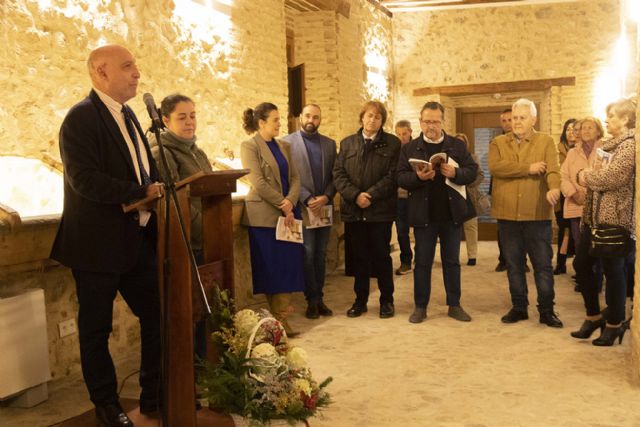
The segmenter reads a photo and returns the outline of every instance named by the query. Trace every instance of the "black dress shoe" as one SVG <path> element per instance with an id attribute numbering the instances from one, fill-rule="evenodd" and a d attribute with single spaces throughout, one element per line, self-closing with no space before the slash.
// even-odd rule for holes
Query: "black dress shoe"
<path id="1" fill-rule="evenodd" d="M 96 406 L 95 410 L 97 419 L 105 426 L 110 427 L 133 427 L 134 425 L 122 408 L 118 402 L 101 406 Z"/>
<path id="2" fill-rule="evenodd" d="M 498 264 L 495 269 L 496 272 L 502 272 L 507 270 L 507 265 L 503 263 L 498 263 Z"/>
<path id="3" fill-rule="evenodd" d="M 539 321 L 541 324 L 545 324 L 550 327 L 558 328 L 562 328 L 563 324 L 557 316 L 557 314 L 552 311 L 547 311 L 549 312 L 541 312 Z"/>
<path id="4" fill-rule="evenodd" d="M 317 319 L 320 317 L 318 305 L 316 304 L 309 304 L 307 308 L 305 313 L 305 317 L 309 319 Z"/>
<path id="5" fill-rule="evenodd" d="M 501 321 L 508 324 L 515 323 L 521 320 L 524 320 L 528 319 L 528 314 L 526 311 L 518 310 L 514 308 L 512 308 L 508 313 L 501 318 Z"/>
<path id="6" fill-rule="evenodd" d="M 385 303 L 381 303 L 380 310 L 380 318 L 388 318 L 393 317 L 395 312 L 393 303 L 387 302 L 383 302 Z"/>
<path id="7" fill-rule="evenodd" d="M 158 413 L 160 408 L 157 400 L 140 400 L 139 405 L 140 414 L 141 413 L 147 415 L 154 415 Z"/>
<path id="8" fill-rule="evenodd" d="M 555 275 L 566 274 L 566 265 L 564 265 L 558 264 L 553 271 L 554 276 Z"/>
<path id="9" fill-rule="evenodd" d="M 326 306 L 324 302 L 321 301 L 317 306 L 319 314 L 322 316 L 331 316 L 333 315 L 333 311 Z"/>
<path id="10" fill-rule="evenodd" d="M 362 314 L 367 312 L 367 308 L 366 304 L 362 304 L 355 302 L 352 306 L 347 312 L 347 316 L 352 318 L 361 316 Z"/>

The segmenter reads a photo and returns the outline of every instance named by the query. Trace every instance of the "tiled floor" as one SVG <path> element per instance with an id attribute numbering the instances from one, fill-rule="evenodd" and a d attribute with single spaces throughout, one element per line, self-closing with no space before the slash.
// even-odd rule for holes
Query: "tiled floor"
<path id="1" fill-rule="evenodd" d="M 473 318 L 472 323 L 461 323 L 447 317 L 440 265 L 437 261 L 433 274 L 433 291 L 426 322 L 416 325 L 406 321 L 412 309 L 413 275 L 395 276 L 396 317 L 384 320 L 379 318 L 376 286 L 373 280 L 368 314 L 356 319 L 347 318 L 344 313 L 353 301 L 352 280 L 337 274 L 329 275 L 325 300 L 335 312 L 334 316 L 313 321 L 304 318 L 304 300 L 298 295 L 292 324 L 304 333 L 293 342 L 307 350 L 315 376 L 322 378 L 330 375 L 335 378 L 329 389 L 335 402 L 320 417 L 310 420 L 311 427 L 371 426 L 390 427 L 435 426 L 640 426 L 640 386 L 632 379 L 629 338 L 611 348 L 600 348 L 568 336 L 583 321 L 582 297 L 575 293 L 569 275 L 556 276 L 556 309 L 565 324 L 564 329 L 552 329 L 539 324 L 535 307 L 536 294 L 532 274 L 528 274 L 531 304 L 529 320 L 512 325 L 501 324 L 500 318 L 510 307 L 506 273 L 494 273 L 496 254 L 495 243 L 481 242 L 477 267 L 467 267 L 463 244 L 462 265 L 462 304 Z M 82 379 L 73 377 L 50 385 L 50 400 L 32 409 L 0 408 L 0 427 L 35 427 L 52 425 L 91 408 Z M 123 376 L 136 370 L 137 360 L 121 360 L 118 371 Z M 136 376 L 126 382 L 122 395 L 129 398 L 137 395 Z M 396 267 L 398 254 L 393 253 Z"/>

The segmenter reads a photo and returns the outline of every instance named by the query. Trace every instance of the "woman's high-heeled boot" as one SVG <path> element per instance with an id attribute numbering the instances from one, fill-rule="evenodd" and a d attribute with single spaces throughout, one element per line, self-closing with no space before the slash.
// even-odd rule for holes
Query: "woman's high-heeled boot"
<path id="1" fill-rule="evenodd" d="M 581 326 L 579 330 L 571 332 L 570 335 L 575 338 L 581 339 L 585 339 L 589 338 L 595 330 L 600 329 L 602 334 L 603 329 L 605 328 L 606 324 L 604 317 L 597 320 L 585 320 Z"/>
<path id="2" fill-rule="evenodd" d="M 615 327 L 605 327 L 600 337 L 592 341 L 592 344 L 596 346 L 612 346 L 618 337 L 619 344 L 621 344 L 626 330 L 625 326 L 621 326 Z"/>

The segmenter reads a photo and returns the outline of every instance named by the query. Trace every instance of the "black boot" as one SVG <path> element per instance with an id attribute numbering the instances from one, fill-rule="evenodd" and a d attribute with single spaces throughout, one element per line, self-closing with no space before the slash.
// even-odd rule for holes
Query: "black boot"
<path id="1" fill-rule="evenodd" d="M 558 253 L 557 256 L 557 261 L 555 269 L 553 270 L 553 274 L 555 275 L 566 274 L 566 263 L 567 255 Z"/>
<path id="2" fill-rule="evenodd" d="M 626 330 L 625 326 L 621 326 L 615 327 L 611 327 L 607 326 L 603 331 L 600 337 L 592 341 L 592 344 L 596 346 L 612 346 L 617 338 L 620 345 L 621 344 Z"/>
<path id="3" fill-rule="evenodd" d="M 606 322 L 603 317 L 597 320 L 585 320 L 581 326 L 579 330 L 571 332 L 571 336 L 575 338 L 584 339 L 588 338 L 592 335 L 595 330 L 600 329 L 602 334 L 603 329 L 605 328 Z"/>

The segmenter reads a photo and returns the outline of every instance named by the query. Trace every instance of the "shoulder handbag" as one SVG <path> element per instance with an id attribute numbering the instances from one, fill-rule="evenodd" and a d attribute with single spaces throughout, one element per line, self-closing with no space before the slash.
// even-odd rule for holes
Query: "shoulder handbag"
<path id="1" fill-rule="evenodd" d="M 589 255 L 593 257 L 606 258 L 622 258 L 629 254 L 632 250 L 634 245 L 634 239 L 632 239 L 631 234 L 628 230 L 621 226 L 608 224 L 597 224 L 596 219 L 598 215 L 602 193 L 597 193 L 598 196 L 596 204 L 596 208 L 592 214 L 592 223 L 590 240 Z"/>

